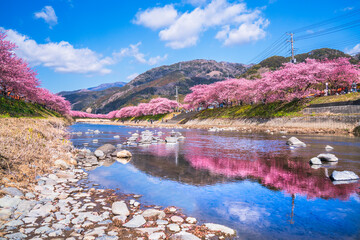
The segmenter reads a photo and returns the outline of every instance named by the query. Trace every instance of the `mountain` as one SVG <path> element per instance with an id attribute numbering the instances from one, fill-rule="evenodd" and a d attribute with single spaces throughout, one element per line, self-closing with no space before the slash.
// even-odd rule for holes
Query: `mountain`
<path id="1" fill-rule="evenodd" d="M 244 77 L 249 79 L 260 78 L 261 73 L 271 70 L 275 70 L 280 67 L 283 63 L 290 62 L 291 57 L 276 56 L 272 56 L 264 60 L 248 69 L 241 77 Z M 343 52 L 335 49 L 325 48 L 320 49 L 316 49 L 306 53 L 295 55 L 296 62 L 304 62 L 306 58 L 317 59 L 333 59 L 341 57 L 346 57 L 351 58 L 351 63 L 358 63 L 359 59 Z"/>
<path id="2" fill-rule="evenodd" d="M 198 59 L 200 60 L 195 60 L 176 63 L 171 65 L 166 65 L 151 69 L 141 74 L 121 88 L 113 92 L 103 96 L 97 99 L 91 104 L 88 107 L 95 109 L 97 113 L 106 113 L 128 105 L 135 105 L 141 102 L 147 102 L 151 99 L 159 96 L 168 98 L 175 99 L 175 89 L 177 85 L 180 99 L 190 92 L 190 88 L 195 85 L 202 84 L 209 84 L 214 82 L 223 80 L 228 77 L 237 77 L 244 73 L 248 67 L 244 64 L 224 62 L 217 62 L 213 60 L 208 60 Z"/>
<path id="3" fill-rule="evenodd" d="M 117 87 L 121 87 L 127 84 L 126 82 L 115 82 L 113 83 L 108 83 L 102 84 L 100 85 L 95 87 L 87 88 L 87 90 L 92 91 L 98 91 L 105 90 L 109 88 Z"/>
<path id="4" fill-rule="evenodd" d="M 58 93 L 60 95 L 70 102 L 73 110 L 81 110 L 85 111 L 91 103 L 92 103 L 103 96 L 115 93 L 117 91 L 123 86 L 127 84 L 124 82 L 115 82 L 113 83 L 108 83 L 102 84 L 98 86 L 85 89 L 76 90 L 72 91 L 65 91 Z"/>

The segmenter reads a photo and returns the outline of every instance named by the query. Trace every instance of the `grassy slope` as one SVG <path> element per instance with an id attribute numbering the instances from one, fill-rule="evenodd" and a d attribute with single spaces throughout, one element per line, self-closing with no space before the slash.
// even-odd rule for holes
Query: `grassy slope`
<path id="1" fill-rule="evenodd" d="M 15 100 L 0 96 L 0 118 L 9 117 L 36 117 L 40 118 L 53 117 L 62 117 L 59 113 L 49 110 L 37 104 L 34 104 L 30 103 L 20 100 Z"/>
<path id="2" fill-rule="evenodd" d="M 196 118 L 204 119 L 209 118 L 223 118 L 228 119 L 260 117 L 261 118 L 284 117 L 293 117 L 302 115 L 301 110 L 307 106 L 313 104 L 327 103 L 348 101 L 352 101 L 360 99 L 360 93 L 351 93 L 351 94 L 332 96 L 321 97 L 312 99 L 304 99 L 295 101 L 288 103 L 281 102 L 277 102 L 266 104 L 260 104 L 228 107 L 213 109 L 207 109 L 198 113 L 195 117 Z"/>

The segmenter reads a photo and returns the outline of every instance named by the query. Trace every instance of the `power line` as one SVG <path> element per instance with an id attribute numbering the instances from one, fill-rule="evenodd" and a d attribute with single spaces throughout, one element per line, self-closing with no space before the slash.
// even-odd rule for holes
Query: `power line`
<path id="1" fill-rule="evenodd" d="M 301 35 L 298 38 L 297 36 L 297 41 L 321 36 L 333 33 L 360 26 L 360 19 L 347 23 L 334 27 L 312 33 Z"/>
<path id="2" fill-rule="evenodd" d="M 286 33 L 282 34 L 279 39 L 274 42 L 252 59 L 251 59 L 249 63 L 258 63 L 267 58 L 271 56 L 277 55 L 281 55 L 288 46 L 287 42 L 289 42 L 292 44 L 290 49 L 292 58 L 292 62 L 294 62 L 294 41 L 301 41 L 324 36 L 349 29 L 354 28 L 360 27 L 360 19 L 358 18 L 360 15 L 360 9 L 349 12 L 343 15 L 332 18 L 291 31 L 290 40 L 287 39 Z M 356 17 L 356 19 L 346 23 L 343 23 L 337 26 L 330 27 L 314 32 L 306 34 L 301 35 L 298 37 L 294 38 L 294 33 L 300 33 L 307 30 L 311 28 L 317 28 L 351 19 L 351 18 Z M 333 45 L 342 46 L 345 44 L 349 44 L 353 43 L 358 40 L 351 39 L 344 41 L 338 41 Z"/>
<path id="3" fill-rule="evenodd" d="M 297 33 L 309 30 L 309 29 L 316 28 L 330 24 L 338 21 L 338 20 L 342 21 L 345 19 L 350 18 L 359 14 L 360 14 L 360 9 L 358 10 L 354 10 L 345 14 L 332 18 L 326 20 L 313 24 L 293 30 L 290 32 Z"/>
<path id="4" fill-rule="evenodd" d="M 260 58 L 262 58 L 263 55 L 269 53 L 267 52 L 271 52 L 279 46 L 279 44 L 281 44 L 285 41 L 286 35 L 285 33 L 281 35 L 275 42 L 270 45 L 256 56 L 248 62 L 251 63 Z"/>

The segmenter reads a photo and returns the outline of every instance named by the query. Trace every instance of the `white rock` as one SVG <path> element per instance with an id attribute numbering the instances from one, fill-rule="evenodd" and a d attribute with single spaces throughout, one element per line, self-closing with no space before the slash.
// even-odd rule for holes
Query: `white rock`
<path id="1" fill-rule="evenodd" d="M 299 147 L 297 146 L 306 147 L 306 144 L 301 141 L 295 137 L 292 137 L 288 139 L 286 143 L 287 145 L 294 146 Z"/>
<path id="2" fill-rule="evenodd" d="M 317 157 L 321 160 L 331 162 L 337 162 L 338 160 L 338 159 L 334 154 L 326 153 L 321 153 L 323 154 L 319 154 Z"/>
<path id="3" fill-rule="evenodd" d="M 174 213 L 178 210 L 174 207 L 171 207 L 168 209 L 170 213 Z"/>
<path id="4" fill-rule="evenodd" d="M 142 215 L 137 215 L 135 216 L 128 222 L 122 225 L 125 227 L 132 228 L 136 228 L 141 227 L 144 223 L 145 225 L 146 221 Z"/>
<path id="5" fill-rule="evenodd" d="M 172 216 L 171 219 L 172 222 L 177 223 L 183 223 L 184 221 L 184 219 L 178 216 Z"/>
<path id="6" fill-rule="evenodd" d="M 210 223 L 206 223 L 204 224 L 209 230 L 214 231 L 219 231 L 225 234 L 230 235 L 235 235 L 235 230 L 234 230 L 230 228 L 219 224 Z"/>
<path id="7" fill-rule="evenodd" d="M 94 153 L 95 156 L 99 158 L 103 157 L 105 155 L 103 151 L 99 150 L 96 150 Z"/>
<path id="8" fill-rule="evenodd" d="M 331 176 L 330 177 L 332 180 L 337 181 L 341 181 L 358 180 L 359 178 L 359 176 L 354 173 L 355 172 L 349 171 L 333 171 Z"/>
<path id="9" fill-rule="evenodd" d="M 126 221 L 127 217 L 127 216 L 122 215 L 118 215 L 116 216 L 115 216 L 111 219 L 114 221 L 121 221 L 119 222 L 124 223 Z"/>
<path id="10" fill-rule="evenodd" d="M 195 224 L 197 222 L 196 218 L 191 217 L 187 217 L 186 220 L 187 223 L 191 224 Z"/>
<path id="11" fill-rule="evenodd" d="M 312 157 L 314 158 L 311 158 L 309 162 L 310 162 L 311 165 L 321 165 L 322 164 L 321 160 L 317 157 Z"/>
<path id="12" fill-rule="evenodd" d="M 121 215 L 128 216 L 130 215 L 130 213 L 126 204 L 124 203 L 126 202 L 121 201 L 117 201 L 112 204 L 112 210 L 113 214 L 117 215 Z"/>
<path id="13" fill-rule="evenodd" d="M 3 208 L 16 208 L 17 206 L 21 201 L 21 199 L 17 197 L 11 197 L 8 195 L 6 195 L 6 196 L 0 199 L 0 207 Z"/>
<path id="14" fill-rule="evenodd" d="M 167 224 L 167 229 L 168 227 L 169 231 L 174 232 L 179 232 L 180 230 L 180 226 L 177 224 L 169 224 L 168 226 Z"/>
<path id="15" fill-rule="evenodd" d="M 57 160 L 54 162 L 54 164 L 55 166 L 63 170 L 65 170 L 69 168 L 69 165 L 63 160 L 59 160 L 61 159 Z"/>
<path id="16" fill-rule="evenodd" d="M 334 149 L 332 146 L 328 145 L 326 145 L 325 150 L 330 151 Z"/>
<path id="17" fill-rule="evenodd" d="M 164 232 L 156 232 L 151 234 L 150 234 L 148 238 L 149 240 L 153 240 L 164 239 L 166 238 L 166 236 Z"/>
<path id="18" fill-rule="evenodd" d="M 160 219 L 164 218 L 167 215 L 162 211 L 154 209 L 149 209 L 145 210 L 142 214 L 142 216 L 146 218 L 157 217 Z"/>
<path id="19" fill-rule="evenodd" d="M 192 234 L 187 232 L 180 232 L 175 234 L 170 237 L 170 240 L 199 240 L 201 239 Z"/>
<path id="20" fill-rule="evenodd" d="M 126 150 L 123 150 L 117 153 L 117 158 L 128 158 L 132 157 L 132 156 L 131 152 L 130 152 Z"/>
<path id="21" fill-rule="evenodd" d="M 168 221 L 166 220 L 160 220 L 162 219 L 156 221 L 157 226 L 158 225 L 167 225 L 168 223 Z"/>

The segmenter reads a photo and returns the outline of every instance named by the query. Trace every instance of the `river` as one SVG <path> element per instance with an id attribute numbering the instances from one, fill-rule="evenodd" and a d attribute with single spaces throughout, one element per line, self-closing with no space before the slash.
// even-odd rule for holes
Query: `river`
<path id="1" fill-rule="evenodd" d="M 302 135 L 296 136 L 308 146 L 292 149 L 284 143 L 290 136 L 263 134 L 245 134 L 237 132 L 209 132 L 205 130 L 185 129 L 175 129 L 184 135 L 185 139 L 176 144 L 156 144 L 141 146 L 122 146 L 133 154 L 131 161 L 126 164 L 118 162 L 89 171 L 89 181 L 98 184 L 102 188 L 118 189 L 124 193 L 143 194 L 141 201 L 146 204 L 181 207 L 184 213 L 197 218 L 200 223 L 211 222 L 222 224 L 233 228 L 237 231 L 238 239 L 360 239 L 360 183 L 335 184 L 327 177 L 335 170 L 351 170 L 360 176 L 360 143 L 359 138 L 332 136 L 317 136 Z M 125 142 L 131 133 L 144 131 L 144 128 L 77 123 L 68 129 L 72 132 L 82 132 L 82 135 L 71 134 L 69 137 L 75 147 L 84 148 L 84 143 L 88 143 L 87 148 L 93 151 L 107 142 L 116 145 Z M 312 168 L 308 163 L 311 158 L 326 152 L 325 145 L 330 145 L 335 148 L 331 152 L 339 158 L 339 163 L 332 165 L 324 165 L 318 168 Z M 167 135 L 172 129 L 151 128 Z M 99 130 L 101 134 L 84 134 L 90 130 Z M 98 139 L 97 143 L 92 142 L 94 138 Z M 117 134 L 121 138 L 113 138 Z"/>

